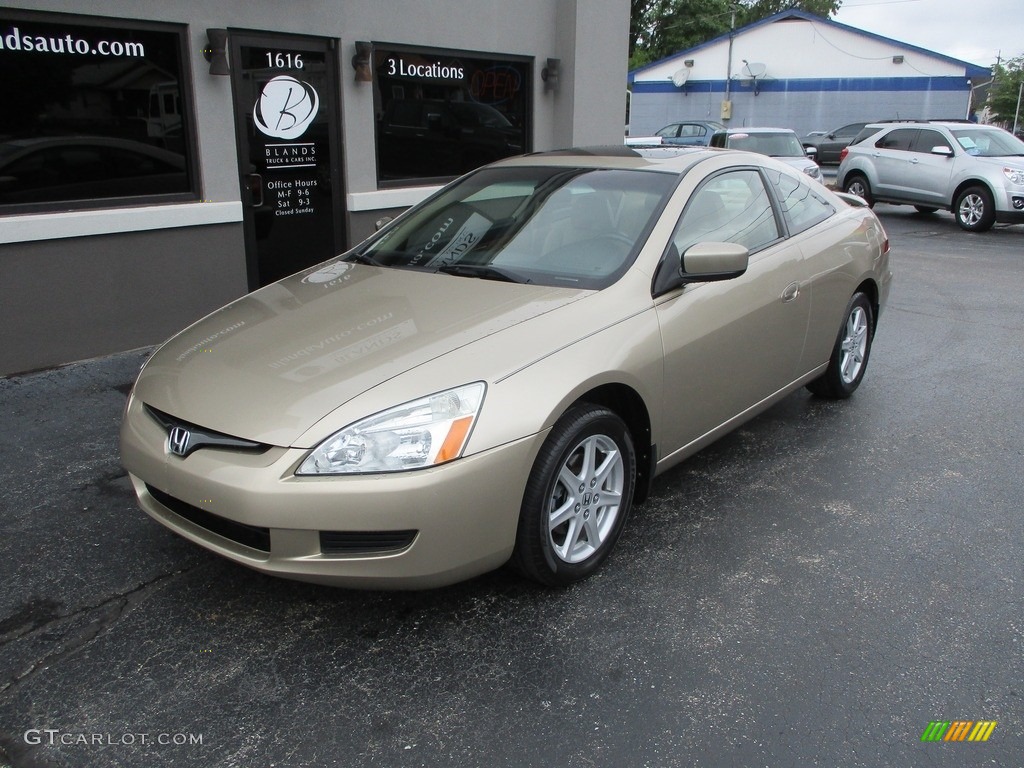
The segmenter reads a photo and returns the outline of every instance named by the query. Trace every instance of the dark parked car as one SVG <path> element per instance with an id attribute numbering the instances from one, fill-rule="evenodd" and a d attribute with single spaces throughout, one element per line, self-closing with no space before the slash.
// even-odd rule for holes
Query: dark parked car
<path id="1" fill-rule="evenodd" d="M 819 165 L 827 164 L 836 165 L 840 162 L 840 152 L 851 143 L 858 134 L 868 123 L 862 122 L 848 124 L 822 135 L 807 135 L 800 139 L 805 149 L 814 149 L 816 153 L 815 157 Z"/>

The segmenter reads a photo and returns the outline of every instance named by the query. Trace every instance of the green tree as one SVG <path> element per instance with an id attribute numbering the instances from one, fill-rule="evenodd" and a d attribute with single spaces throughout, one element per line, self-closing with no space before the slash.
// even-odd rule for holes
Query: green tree
<path id="1" fill-rule="evenodd" d="M 629 50 L 629 68 L 633 69 L 701 44 L 729 32 L 730 28 L 744 26 L 784 10 L 794 8 L 827 18 L 841 7 L 842 0 L 631 0 L 631 16 Z"/>
<path id="2" fill-rule="evenodd" d="M 998 64 L 994 68 L 994 79 L 990 87 L 988 97 L 988 106 L 994 119 L 1005 123 L 1009 127 L 1013 127 L 1015 115 L 1018 128 L 1024 124 L 1024 105 L 1020 113 L 1016 113 L 1021 85 L 1024 80 L 1024 54 Z"/>

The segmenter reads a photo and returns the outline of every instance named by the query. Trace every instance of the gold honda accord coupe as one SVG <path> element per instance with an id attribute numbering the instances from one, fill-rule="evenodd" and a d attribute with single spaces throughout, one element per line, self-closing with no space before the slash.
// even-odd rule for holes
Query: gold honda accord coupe
<path id="1" fill-rule="evenodd" d="M 175 532 L 215 553 L 268 574 L 356 588 L 426 588 L 463 580 L 507 564 L 547 585 L 564 586 L 591 575 L 610 556 L 633 505 L 644 499 L 655 477 L 802 386 L 827 399 L 851 396 L 864 377 L 876 324 L 890 289 L 888 234 L 862 200 L 836 193 L 772 158 L 733 150 L 625 147 L 557 151 L 504 160 L 457 179 L 344 255 L 249 294 L 202 319 L 162 345 L 145 364 L 129 398 L 121 433 L 121 455 L 144 511 Z"/>

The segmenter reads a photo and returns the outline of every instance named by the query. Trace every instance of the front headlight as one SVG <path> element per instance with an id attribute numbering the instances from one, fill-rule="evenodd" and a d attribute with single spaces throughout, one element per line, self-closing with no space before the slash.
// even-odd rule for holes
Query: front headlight
<path id="1" fill-rule="evenodd" d="M 1003 172 L 1007 179 L 1012 183 L 1016 185 L 1024 185 L 1024 170 L 1010 167 L 1004 167 Z"/>
<path id="2" fill-rule="evenodd" d="M 486 388 L 484 382 L 476 382 L 405 403 L 352 424 L 329 437 L 308 455 L 297 471 L 296 475 L 323 475 L 402 471 L 433 466 L 461 457 L 481 406 Z"/>

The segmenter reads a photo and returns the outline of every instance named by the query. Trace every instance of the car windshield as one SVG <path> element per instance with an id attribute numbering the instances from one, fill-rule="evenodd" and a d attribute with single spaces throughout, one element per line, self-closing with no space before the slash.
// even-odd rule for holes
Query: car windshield
<path id="1" fill-rule="evenodd" d="M 454 183 L 398 219 L 395 224 L 349 256 L 350 260 L 382 266 L 417 269 L 463 276 L 545 285 L 600 289 L 617 280 L 630 265 L 678 178 L 675 174 L 629 170 L 556 167 L 485 168 Z"/>
<path id="2" fill-rule="evenodd" d="M 1007 132 L 989 129 L 965 128 L 952 130 L 953 135 L 964 150 L 970 155 L 986 157 L 1024 156 L 1024 142 Z"/>
<path id="3" fill-rule="evenodd" d="M 779 132 L 777 133 L 736 133 L 730 135 L 728 143 L 729 148 L 751 151 L 774 157 L 801 157 L 805 155 L 803 148 L 795 134 Z"/>

